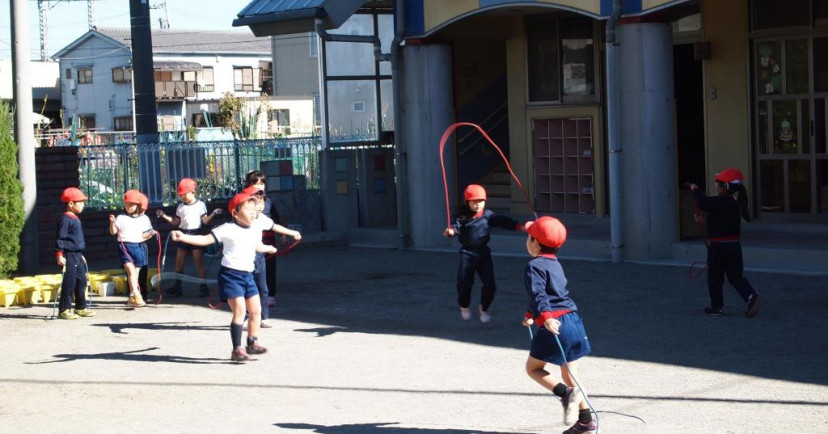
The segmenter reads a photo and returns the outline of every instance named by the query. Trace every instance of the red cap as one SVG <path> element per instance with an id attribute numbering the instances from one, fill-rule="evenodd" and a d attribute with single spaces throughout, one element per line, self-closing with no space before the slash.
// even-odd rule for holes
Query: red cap
<path id="1" fill-rule="evenodd" d="M 465 188 L 464 195 L 465 200 L 486 200 L 487 198 L 486 192 L 484 188 L 480 185 L 472 184 Z"/>
<path id="2" fill-rule="evenodd" d="M 541 244 L 550 247 L 559 247 L 565 243 L 567 235 L 567 231 L 564 225 L 557 219 L 553 217 L 545 216 L 534 221 L 526 222 L 527 233 Z"/>
<path id="3" fill-rule="evenodd" d="M 75 202 L 86 201 L 88 198 L 81 190 L 75 187 L 68 187 L 62 192 L 61 197 L 62 202 L 67 203 L 71 201 Z"/>
<path id="4" fill-rule="evenodd" d="M 742 172 L 737 169 L 733 168 L 727 168 L 719 173 L 715 174 L 715 181 L 722 182 L 730 184 L 739 184 L 743 182 L 744 178 Z"/>
<path id="5" fill-rule="evenodd" d="M 134 190 L 128 190 L 124 195 L 124 203 L 132 203 L 136 204 L 140 206 L 141 202 L 142 193 L 138 190 L 132 189 Z"/>
<path id="6" fill-rule="evenodd" d="M 240 205 L 249 200 L 256 200 L 257 198 L 256 194 L 246 193 L 244 191 L 237 194 L 229 201 L 228 206 L 228 210 L 232 213 Z"/>
<path id="7" fill-rule="evenodd" d="M 197 184 L 193 179 L 189 178 L 184 178 L 179 182 L 177 190 L 177 195 L 180 196 L 190 192 L 194 192 L 196 190 Z"/>
<path id="8" fill-rule="evenodd" d="M 264 195 L 264 191 L 260 189 L 253 186 L 249 186 L 245 188 L 239 193 L 242 193 L 254 196 Z"/>
<path id="9" fill-rule="evenodd" d="M 141 194 L 140 201 L 139 205 L 140 209 L 144 210 L 145 212 L 148 208 L 148 197 L 142 193 Z"/>

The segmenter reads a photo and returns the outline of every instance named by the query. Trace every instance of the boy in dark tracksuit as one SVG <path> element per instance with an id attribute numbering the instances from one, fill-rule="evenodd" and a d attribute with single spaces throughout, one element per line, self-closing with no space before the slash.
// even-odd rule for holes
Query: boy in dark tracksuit
<path id="1" fill-rule="evenodd" d="M 466 203 L 461 209 L 453 224 L 443 232 L 445 236 L 452 237 L 459 235 L 459 240 L 461 244 L 460 255 L 460 262 L 457 274 L 457 290 L 461 316 L 465 320 L 472 318 L 469 308 L 471 301 L 471 291 L 474 281 L 475 271 L 480 276 L 483 285 L 479 309 L 480 321 L 486 323 L 491 320 L 489 309 L 494 297 L 496 289 L 491 252 L 488 246 L 490 238 L 490 228 L 493 226 L 511 230 L 519 230 L 523 227 L 516 221 L 508 217 L 497 215 L 484 207 L 487 198 L 485 189 L 481 185 L 472 184 L 465 189 L 464 196 Z"/>
<path id="2" fill-rule="evenodd" d="M 725 275 L 748 306 L 744 316 L 752 318 L 759 312 L 761 305 L 761 297 L 743 275 L 743 262 L 740 235 L 741 218 L 750 221 L 747 205 L 747 193 L 743 183 L 743 175 L 738 169 L 729 168 L 715 175 L 717 195 L 707 197 L 697 185 L 691 183 L 690 187 L 698 209 L 707 213 L 706 234 L 709 239 L 707 262 L 708 272 L 708 286 L 711 306 L 704 310 L 707 315 L 716 316 L 723 316 L 723 285 Z"/>
<path id="3" fill-rule="evenodd" d="M 66 203 L 66 212 L 59 218 L 57 226 L 56 247 L 57 262 L 64 270 L 61 286 L 59 305 L 59 319 L 76 319 L 80 317 L 91 317 L 96 314 L 87 308 L 85 295 L 87 284 L 86 267 L 85 260 L 82 253 L 85 248 L 85 241 L 81 223 L 78 216 L 83 210 L 87 196 L 80 190 L 71 186 L 64 190 L 61 195 L 62 202 Z M 73 295 L 75 302 L 75 313 L 71 309 Z"/>

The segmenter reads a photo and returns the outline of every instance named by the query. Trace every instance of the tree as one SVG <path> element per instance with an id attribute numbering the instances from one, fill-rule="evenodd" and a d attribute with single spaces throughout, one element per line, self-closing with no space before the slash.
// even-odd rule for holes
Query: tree
<path id="1" fill-rule="evenodd" d="M 20 236 L 24 223 L 24 204 L 22 195 L 23 189 L 19 179 L 18 146 L 12 135 L 12 117 L 10 113 L 8 104 L 0 99 L 0 278 L 5 278 L 18 269 L 18 255 L 20 251 Z"/>

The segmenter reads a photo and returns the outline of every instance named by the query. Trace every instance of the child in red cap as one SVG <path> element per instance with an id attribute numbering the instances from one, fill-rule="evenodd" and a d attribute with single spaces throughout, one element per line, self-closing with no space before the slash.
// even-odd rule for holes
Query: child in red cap
<path id="1" fill-rule="evenodd" d="M 694 183 L 690 187 L 698 209 L 707 213 L 706 235 L 709 239 L 707 261 L 708 285 L 711 306 L 704 309 L 705 314 L 712 316 L 723 316 L 723 285 L 725 276 L 747 304 L 746 317 L 751 318 L 757 315 L 761 307 L 761 296 L 750 284 L 743 274 L 743 259 L 740 238 L 741 219 L 750 222 L 747 193 L 743 183 L 744 179 L 742 172 L 734 168 L 728 168 L 715 175 L 717 196 L 708 196 Z"/>
<path id="2" fill-rule="evenodd" d="M 87 308 L 86 297 L 87 278 L 86 271 L 86 261 L 82 254 L 85 248 L 85 240 L 81 223 L 78 216 L 83 210 L 88 197 L 80 190 L 74 187 L 69 187 L 62 192 L 61 199 L 66 205 L 66 210 L 57 222 L 56 250 L 57 264 L 64 269 L 60 294 L 59 319 L 76 319 L 80 317 L 93 317 L 95 313 Z M 75 313 L 71 309 L 73 295 L 75 303 Z"/>
<path id="3" fill-rule="evenodd" d="M 591 349 L 579 312 L 566 287 L 567 280 L 556 256 L 557 252 L 566 240 L 567 232 L 562 223 L 554 217 L 542 217 L 525 225 L 528 235 L 526 243 L 527 251 L 533 258 L 526 266 L 524 274 L 525 288 L 529 297 L 528 308 L 524 317 L 523 326 L 531 326 L 534 322 L 539 328 L 532 341 L 530 353 L 526 363 L 526 371 L 531 378 L 560 398 L 564 411 L 563 424 L 570 424 L 577 411 L 578 419 L 564 434 L 585 433 L 595 433 L 596 426 L 582 392 L 573 379 L 577 372 L 578 360 L 589 354 Z M 562 381 L 552 378 L 552 374 L 545 368 L 547 363 L 559 365 Z M 561 354 L 555 335 L 557 336 L 565 355 Z"/>
<path id="4" fill-rule="evenodd" d="M 157 217 L 176 227 L 185 234 L 199 234 L 202 227 L 211 224 L 215 216 L 221 215 L 221 209 L 217 208 L 208 214 L 206 204 L 202 201 L 197 199 L 195 195 L 197 188 L 197 182 L 190 178 L 184 178 L 178 183 L 177 194 L 182 201 L 177 207 L 174 216 L 167 215 L 160 209 L 155 212 Z M 203 281 L 206 272 L 203 262 L 203 248 L 183 243 L 178 245 L 175 264 L 175 274 L 183 273 L 185 262 L 188 253 L 192 253 L 193 260 L 199 276 Z M 180 279 L 175 279 L 174 285 L 165 292 L 168 296 L 183 296 Z M 202 297 L 208 296 L 208 288 L 203 282 L 200 287 L 198 295 Z"/>
<path id="5" fill-rule="evenodd" d="M 488 246 L 490 238 L 490 228 L 493 226 L 511 230 L 522 230 L 522 225 L 509 217 L 498 215 L 485 208 L 487 196 L 484 188 L 476 184 L 471 184 L 465 189 L 464 194 L 465 203 L 455 217 L 454 223 L 443 232 L 444 236 L 451 237 L 458 235 L 461 244 L 460 255 L 460 262 L 457 275 L 457 285 L 458 301 L 462 319 L 467 320 L 471 319 L 470 304 L 475 272 L 479 275 L 483 285 L 479 309 L 480 321 L 487 324 L 491 319 L 489 309 L 494 297 L 496 289 L 491 252 Z"/>
<path id="6" fill-rule="evenodd" d="M 110 215 L 109 234 L 118 236 L 120 259 L 127 273 L 127 279 L 130 292 L 127 305 L 131 307 L 142 307 L 146 305 L 140 290 L 139 279 L 140 270 L 148 264 L 147 246 L 145 242 L 156 235 L 149 219 L 144 213 L 142 207 L 145 197 L 139 190 L 128 190 L 124 196 L 124 207 L 125 213 L 117 216 Z"/>
<path id="7" fill-rule="evenodd" d="M 249 354 L 264 354 L 268 350 L 259 344 L 257 338 L 260 324 L 261 308 L 258 290 L 253 277 L 255 256 L 256 252 L 267 253 L 275 253 L 277 248 L 261 244 L 261 226 L 254 224 L 258 214 L 256 207 L 258 200 L 257 196 L 248 192 L 237 193 L 227 205 L 234 221 L 214 228 L 209 235 L 189 235 L 179 231 L 173 231 L 170 236 L 173 240 L 203 247 L 215 243 L 223 243 L 221 267 L 218 273 L 218 286 L 220 299 L 227 302 L 233 312 L 230 326 L 233 349 L 230 360 L 241 363 L 249 360 Z M 249 320 L 247 346 L 241 346 L 244 319 L 246 311 L 250 313 Z"/>

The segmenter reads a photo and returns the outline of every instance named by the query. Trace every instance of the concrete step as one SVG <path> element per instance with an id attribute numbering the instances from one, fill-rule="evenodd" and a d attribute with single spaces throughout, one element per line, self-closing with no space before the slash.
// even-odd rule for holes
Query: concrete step
<path id="1" fill-rule="evenodd" d="M 488 198 L 496 197 L 507 197 L 507 198 L 511 196 L 511 184 L 484 184 L 485 189 L 486 187 Z"/>
<path id="2" fill-rule="evenodd" d="M 511 197 L 495 197 L 489 196 L 486 202 L 486 208 L 494 210 L 495 209 L 503 209 L 508 210 L 511 206 Z"/>

